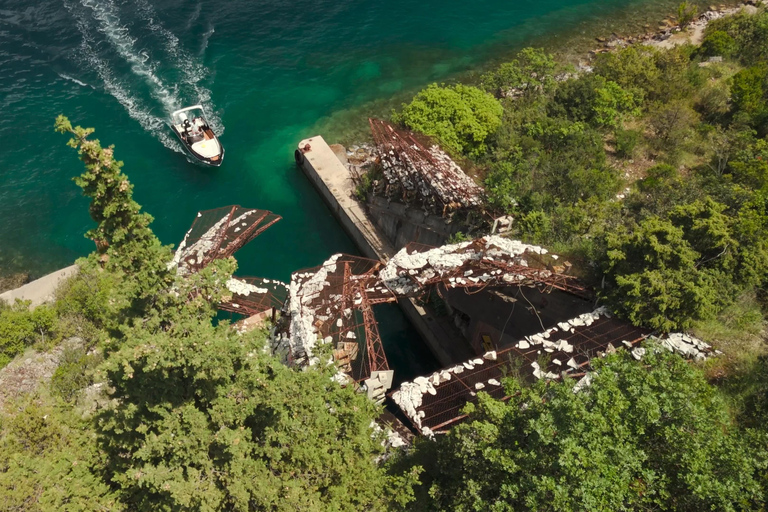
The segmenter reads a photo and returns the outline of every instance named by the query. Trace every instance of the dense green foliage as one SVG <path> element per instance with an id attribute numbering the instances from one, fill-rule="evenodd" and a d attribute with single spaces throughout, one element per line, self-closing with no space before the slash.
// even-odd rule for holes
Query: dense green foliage
<path id="1" fill-rule="evenodd" d="M 39 343 L 44 344 L 58 341 L 55 312 L 49 307 L 44 305 L 29 311 L 28 303 L 20 302 L 8 307 L 4 302 L 0 302 L 0 369 L 17 355 L 29 347 Z"/>
<path id="2" fill-rule="evenodd" d="M 472 417 L 435 443 L 420 443 L 412 458 L 425 466 L 424 491 L 418 498 L 422 510 L 479 511 L 548 510 L 569 511 L 592 510 L 668 510 L 683 511 L 756 509 L 763 500 L 760 477 L 766 467 L 765 434 L 734 427 L 722 397 L 704 379 L 701 372 L 667 351 L 650 349 L 640 365 L 625 351 L 598 362 L 590 387 L 574 393 L 574 381 L 540 383 L 527 387 L 507 381 L 507 395 L 513 397 L 505 404 L 480 393 L 478 405 L 466 407 Z"/>
<path id="3" fill-rule="evenodd" d="M 762 9 L 758 14 L 727 17 L 710 24 L 701 47 L 681 46 L 666 50 L 642 46 L 631 46 L 596 56 L 592 72 L 563 73 L 552 57 L 539 50 L 525 49 L 514 60 L 481 77 L 482 86 L 502 97 L 503 115 L 498 129 L 487 134 L 485 147 L 461 148 L 477 168 L 484 168 L 488 207 L 492 213 L 514 215 L 517 237 L 549 246 L 578 262 L 583 277 L 590 279 L 613 310 L 636 324 L 664 330 L 686 328 L 715 317 L 742 294 L 765 286 L 765 222 L 761 205 L 768 180 L 768 67 L 767 54 L 768 14 Z M 428 103 L 417 100 L 438 90 L 432 86 L 415 97 L 421 118 L 441 117 L 445 102 L 455 112 L 458 95 Z M 430 136 L 437 133 L 414 122 L 405 124 Z M 681 16 L 693 13 L 691 3 L 681 6 Z M 726 58 L 724 62 L 702 62 L 713 55 Z"/>
<path id="4" fill-rule="evenodd" d="M 14 416 L 0 415 L 0 509 L 11 511 L 40 511 L 67 510 L 87 512 L 97 510 L 125 510 L 114 491 L 98 474 L 98 468 L 104 465 L 103 455 L 97 446 L 96 437 L 90 421 L 69 410 L 53 399 L 43 396 L 33 396 L 19 404 Z"/>
<path id="5" fill-rule="evenodd" d="M 79 261 L 80 272 L 58 289 L 55 304 L 28 311 L 25 304 L 0 311 L 0 339 L 7 342 L 6 358 L 53 332 L 79 336 L 83 342 L 64 347 L 47 393 L 17 404 L 13 415 L 0 415 L 0 503 L 4 509 L 255 510 L 384 510 L 410 501 L 416 468 L 392 475 L 384 462 L 384 433 L 371 427 L 379 408 L 351 388 L 343 388 L 331 379 L 335 366 L 302 372 L 288 368 L 267 352 L 265 332 L 238 333 L 226 322 L 214 323 L 218 304 L 237 263 L 232 259 L 216 261 L 193 275 L 180 275 L 170 266 L 171 248 L 162 246 L 149 227 L 151 220 L 132 199 L 132 188 L 112 151 L 87 138 L 91 133 L 59 117 L 56 129 L 73 134 L 70 145 L 79 149 L 87 171 L 75 181 L 91 199 L 91 213 L 98 226 L 87 234 L 97 242 L 97 252 Z"/>
<path id="6" fill-rule="evenodd" d="M 444 148 L 457 153 L 462 152 L 472 155 L 482 154 L 486 149 L 486 140 L 501 124 L 502 107 L 495 98 L 477 88 L 460 84 L 453 86 L 440 86 L 433 84 L 416 96 L 410 104 L 403 106 L 403 111 L 395 116 L 397 121 L 415 130 L 438 139 Z"/>
<path id="7" fill-rule="evenodd" d="M 555 84 L 554 73 L 557 68 L 557 64 L 554 58 L 540 49 L 526 48 L 521 51 L 513 61 L 502 64 L 495 70 L 483 75 L 481 81 L 482 87 L 492 93 L 504 96 L 515 89 L 524 95 L 532 95 L 538 93 L 551 91 Z"/>
<path id="8" fill-rule="evenodd" d="M 373 403 L 350 388 L 344 389 L 330 379 L 334 371 L 295 372 L 264 353 L 264 333 L 239 335 L 227 326 L 198 325 L 181 336 L 169 333 L 155 335 L 137 334 L 107 361 L 106 370 L 118 403 L 98 416 L 100 440 L 109 458 L 108 474 L 122 490 L 123 499 L 133 508 L 148 510 L 308 510 L 385 510 L 392 499 L 408 500 L 408 488 L 398 485 L 399 479 L 388 477 L 374 459 L 383 453 L 382 437 L 373 433 L 369 425 L 377 410 Z"/>

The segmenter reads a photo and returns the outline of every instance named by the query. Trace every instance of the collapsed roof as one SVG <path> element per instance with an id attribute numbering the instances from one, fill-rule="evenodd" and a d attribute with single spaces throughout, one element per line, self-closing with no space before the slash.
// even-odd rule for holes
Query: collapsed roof
<path id="1" fill-rule="evenodd" d="M 289 289 L 288 311 L 289 321 L 287 332 L 278 335 L 276 351 L 284 353 L 288 362 L 301 365 L 313 364 L 316 359 L 316 347 L 318 342 L 331 345 L 337 363 L 342 371 L 349 375 L 355 382 L 362 382 L 379 372 L 389 372 L 388 365 L 371 307 L 375 304 L 396 301 L 395 296 L 379 282 L 377 275 L 382 263 L 377 261 L 350 255 L 336 254 L 320 266 L 293 273 Z"/>
<path id="2" fill-rule="evenodd" d="M 378 386 L 368 381 L 379 372 L 389 372 L 388 365 L 371 307 L 376 304 L 389 302 L 423 293 L 431 284 L 442 283 L 449 287 L 507 286 L 512 285 L 545 286 L 586 294 L 585 289 L 573 278 L 565 275 L 549 264 L 558 258 L 548 254 L 544 248 L 493 236 L 436 248 L 411 244 L 399 252 L 386 264 L 375 260 L 341 254 L 334 255 L 320 266 L 292 273 L 287 305 L 288 321 L 274 340 L 274 350 L 290 364 L 309 365 L 316 361 L 316 348 L 318 343 L 331 345 L 336 365 L 355 382 Z M 266 300 L 264 292 L 253 292 L 259 305 Z M 244 307 L 247 300 L 237 296 L 238 307 Z"/>
<path id="3" fill-rule="evenodd" d="M 590 296 L 588 290 L 575 278 L 564 273 L 569 265 L 559 266 L 555 264 L 559 256 L 549 254 L 546 249 L 497 236 L 490 236 L 469 241 L 432 248 L 418 244 L 410 244 L 396 254 L 380 272 L 381 282 L 397 296 L 410 296 L 421 292 L 425 287 L 439 282 L 450 288 L 460 287 L 465 288 L 518 285 L 523 286 L 546 286 L 584 297 Z"/>
<path id="4" fill-rule="evenodd" d="M 216 259 L 229 257 L 272 225 L 282 218 L 268 210 L 249 209 L 235 205 L 198 212 L 196 219 L 180 244 L 168 268 L 178 267 L 179 272 L 185 274 L 197 272 Z"/>
<path id="5" fill-rule="evenodd" d="M 507 399 L 502 379 L 513 376 L 530 381 L 541 379 L 557 379 L 567 376 L 580 379 L 574 389 L 578 390 L 590 383 L 589 368 L 592 359 L 621 348 L 629 349 L 635 359 L 641 359 L 646 351 L 639 344 L 651 335 L 649 330 L 636 327 L 612 317 L 604 307 L 560 323 L 540 333 L 525 337 L 510 347 L 498 352 L 493 351 L 455 366 L 442 369 L 428 376 L 418 377 L 411 382 L 404 382 L 399 389 L 391 393 L 391 397 L 417 430 L 428 436 L 446 431 L 449 427 L 465 419 L 461 411 L 466 403 L 477 401 L 477 392 L 482 391 L 497 399 Z M 691 336 L 674 333 L 660 340 L 661 345 L 684 356 L 699 359 L 715 353 L 709 345 Z"/>
<path id="6" fill-rule="evenodd" d="M 219 306 L 220 310 L 251 316 L 273 309 L 281 309 L 287 300 L 288 294 L 288 288 L 286 284 L 278 280 L 273 280 L 257 277 L 232 277 L 226 284 L 227 288 L 232 294 L 229 299 L 224 300 Z"/>
<path id="7" fill-rule="evenodd" d="M 410 132 L 398 130 L 384 120 L 369 119 L 369 121 L 386 182 L 385 195 L 391 199 L 408 203 L 420 203 L 427 210 L 443 216 L 454 210 L 480 206 L 483 202 L 483 190 L 444 152 L 436 144 L 426 148 Z"/>

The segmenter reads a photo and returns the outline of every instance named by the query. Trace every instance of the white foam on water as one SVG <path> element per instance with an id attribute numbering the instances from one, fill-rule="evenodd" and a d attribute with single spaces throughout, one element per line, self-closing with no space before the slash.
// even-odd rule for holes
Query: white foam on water
<path id="1" fill-rule="evenodd" d="M 200 15 L 202 8 L 202 2 L 198 2 L 195 6 L 194 10 L 193 10 L 187 23 L 185 28 L 188 32 L 194 23 L 196 22 Z"/>
<path id="2" fill-rule="evenodd" d="M 215 33 L 215 29 L 212 24 L 209 24 L 208 28 L 201 38 L 202 40 L 198 54 L 198 56 L 202 57 L 207 49 L 210 38 Z"/>
<path id="3" fill-rule="evenodd" d="M 99 57 L 93 49 L 96 43 L 91 32 L 90 20 L 76 15 L 78 28 L 82 35 L 81 52 L 87 66 L 97 73 L 106 91 L 124 107 L 131 118 L 137 121 L 143 129 L 155 136 L 164 146 L 174 151 L 182 153 L 184 152 L 179 142 L 171 136 L 164 117 L 158 117 L 152 113 L 152 109 L 136 97 L 130 94 L 118 78 L 114 76 L 113 70 L 105 60 Z M 68 10 L 73 11 L 71 4 L 64 3 Z"/>
<path id="4" fill-rule="evenodd" d="M 58 73 L 58 77 L 59 76 L 63 79 L 70 81 L 79 85 L 83 87 L 88 87 L 93 88 L 92 86 L 88 85 L 88 84 L 68 75 L 62 73 Z"/>
<path id="5" fill-rule="evenodd" d="M 139 15 L 149 29 L 163 39 L 163 48 L 167 55 L 170 65 L 179 71 L 182 84 L 191 88 L 191 94 L 195 96 L 189 104 L 200 104 L 204 107 L 209 124 L 215 133 L 219 136 L 225 131 L 220 118 L 216 112 L 215 106 L 211 100 L 211 91 L 200 83 L 210 74 L 207 68 L 181 46 L 178 37 L 159 22 L 153 6 L 145 0 L 138 0 L 135 4 Z M 207 46 L 207 40 L 213 32 L 213 28 L 204 36 Z"/>
<path id="6" fill-rule="evenodd" d="M 128 62 L 133 72 L 143 78 L 150 88 L 150 94 L 161 103 L 168 114 L 181 107 L 180 102 L 176 96 L 155 73 L 155 65 L 149 62 L 149 56 L 146 51 L 137 50 L 135 44 L 137 40 L 129 35 L 129 29 L 121 23 L 117 7 L 112 0 L 81 0 L 82 5 L 91 9 L 94 17 L 98 22 L 98 29 L 107 39 L 120 56 Z"/>

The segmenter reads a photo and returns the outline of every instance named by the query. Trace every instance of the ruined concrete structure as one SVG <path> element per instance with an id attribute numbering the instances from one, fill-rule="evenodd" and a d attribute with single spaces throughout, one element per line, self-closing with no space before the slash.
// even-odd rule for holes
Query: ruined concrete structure
<path id="1" fill-rule="evenodd" d="M 393 372 L 389 367 L 371 306 L 403 299 L 427 298 L 437 293 L 458 322 L 468 316 L 463 332 L 476 356 L 462 360 L 432 374 L 404 383 L 390 395 L 417 431 L 429 436 L 442 432 L 464 419 L 460 409 L 468 402 L 474 401 L 481 390 L 501 400 L 506 398 L 502 379 L 512 375 L 529 380 L 571 377 L 580 379 L 574 390 L 590 384 L 590 360 L 621 348 L 631 349 L 633 357 L 641 359 L 645 349 L 637 345 L 652 334 L 611 317 L 605 309 L 587 309 L 592 293 L 567 272 L 571 266 L 543 248 L 494 235 L 440 247 L 409 244 L 386 262 L 338 253 L 318 267 L 293 272 L 289 286 L 279 281 L 255 277 L 234 277 L 226 283 L 230 293 L 220 306 L 222 310 L 246 315 L 251 320 L 281 308 L 284 314 L 274 329 L 271 349 L 288 364 L 300 366 L 335 363 L 339 373 L 333 378 L 343 385 L 353 383 L 375 401 L 383 401 L 393 382 Z M 270 212 L 233 206 L 199 213 L 171 263 L 184 273 L 196 272 L 218 258 L 227 257 L 280 219 Z M 697 360 L 714 352 L 706 343 L 684 334 L 672 334 L 658 341 L 667 349 Z M 564 312 L 582 310 L 577 316 L 563 319 Z M 502 324 L 498 311 L 503 312 L 507 320 Z M 242 328 L 249 328 L 248 320 L 241 322 Z M 323 353 L 332 359 L 320 360 Z"/>
<path id="2" fill-rule="evenodd" d="M 389 367 L 372 309 L 372 305 L 396 301 L 395 296 L 379 282 L 377 275 L 382 265 L 379 261 L 337 253 L 319 267 L 294 272 L 289 287 L 289 297 L 285 307 L 287 318 L 275 336 L 274 351 L 290 363 L 303 366 L 318 363 L 317 348 L 318 343 L 330 346 L 336 363 L 341 373 L 337 378 L 342 383 L 346 380 L 342 374 L 365 389 L 369 397 L 377 401 L 383 400 L 385 391 L 389 389 L 392 383 L 393 372 Z"/>
<path id="3" fill-rule="evenodd" d="M 374 119 L 368 119 L 386 182 L 385 197 L 408 204 L 420 204 L 423 209 L 444 217 L 455 210 L 476 208 L 482 205 L 484 191 L 443 151 L 436 145 L 423 146 L 411 132 L 396 129 L 386 121 Z"/>
<path id="4" fill-rule="evenodd" d="M 571 290 L 575 293 L 587 293 L 573 278 L 547 267 L 546 259 L 555 260 L 545 249 L 494 236 L 440 247 L 410 246 L 403 249 L 386 263 L 359 257 L 341 254 L 334 255 L 321 266 L 296 272 L 292 276 L 286 308 L 287 317 L 275 337 L 274 350 L 290 364 L 309 365 L 320 362 L 316 355 L 318 344 L 330 346 L 339 370 L 364 388 L 373 399 L 380 400 L 391 385 L 393 375 L 388 365 L 371 306 L 404 298 L 424 295 L 437 285 L 453 288 L 479 288 L 498 286 L 541 286 Z"/>

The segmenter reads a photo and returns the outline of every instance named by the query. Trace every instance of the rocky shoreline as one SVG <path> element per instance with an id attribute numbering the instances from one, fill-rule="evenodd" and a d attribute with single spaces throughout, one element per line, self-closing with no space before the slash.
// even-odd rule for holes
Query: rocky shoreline
<path id="1" fill-rule="evenodd" d="M 0 293 L 1 293 L 18 288 L 23 285 L 28 283 L 30 280 L 30 275 L 26 273 L 14 273 L 16 274 L 0 275 Z"/>
<path id="2" fill-rule="evenodd" d="M 601 46 L 589 52 L 590 58 L 598 54 L 608 52 L 635 44 L 646 45 L 661 48 L 668 48 L 687 43 L 700 44 L 703 39 L 705 29 L 711 21 L 733 14 L 743 10 L 749 13 L 756 13 L 759 7 L 766 5 L 766 0 L 748 0 L 731 8 L 723 4 L 717 6 L 713 5 L 709 6 L 708 10 L 700 14 L 689 24 L 685 27 L 681 27 L 674 16 L 668 16 L 656 31 L 650 31 L 639 35 L 629 36 L 620 36 L 614 33 L 609 37 L 597 37 L 596 40 Z M 651 29 L 650 24 L 645 27 Z"/>

